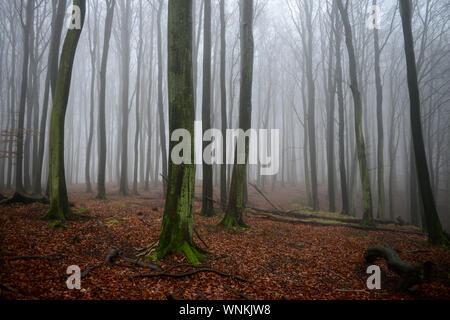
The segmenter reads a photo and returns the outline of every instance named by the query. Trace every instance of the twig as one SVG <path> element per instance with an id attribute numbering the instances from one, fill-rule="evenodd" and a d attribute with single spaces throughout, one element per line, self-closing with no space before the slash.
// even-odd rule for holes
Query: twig
<path id="1" fill-rule="evenodd" d="M 196 235 L 205 246 L 207 249 L 211 249 L 209 247 L 205 242 L 200 236 L 196 229 L 194 227 L 194 231 Z"/>
<path id="2" fill-rule="evenodd" d="M 249 183 L 267 202 L 276 210 L 281 211 L 280 208 L 273 204 L 259 188 L 255 185 L 251 183 Z"/>
<path id="3" fill-rule="evenodd" d="M 146 263 L 131 259 L 126 257 L 122 257 L 123 260 L 125 261 L 133 264 L 140 267 L 148 268 L 152 269 L 156 271 L 161 271 L 161 270 L 158 266 L 148 263 Z"/>
<path id="4" fill-rule="evenodd" d="M 200 269 L 191 271 L 185 273 L 177 274 L 171 274 L 164 272 L 156 274 L 145 274 L 133 275 L 130 277 L 135 278 L 143 278 L 164 277 L 169 277 L 180 278 L 189 276 L 204 272 L 213 273 L 214 273 L 221 276 L 231 278 L 240 281 L 250 283 L 250 281 L 246 279 L 233 275 L 224 273 L 224 272 L 218 270 L 207 268 L 202 268 L 204 269 Z"/>

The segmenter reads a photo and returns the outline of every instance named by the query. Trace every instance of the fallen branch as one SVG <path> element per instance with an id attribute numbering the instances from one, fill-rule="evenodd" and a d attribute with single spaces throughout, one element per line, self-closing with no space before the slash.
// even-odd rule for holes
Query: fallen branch
<path id="1" fill-rule="evenodd" d="M 231 291 L 237 296 L 242 298 L 246 300 L 253 300 L 247 296 L 246 295 L 239 292 L 235 290 L 234 289 L 227 286 L 225 286 L 225 288 Z"/>
<path id="2" fill-rule="evenodd" d="M 133 264 L 140 267 L 148 268 L 152 269 L 156 271 L 161 271 L 161 270 L 158 266 L 148 263 L 142 262 L 125 257 L 123 257 L 121 258 L 125 261 Z"/>
<path id="3" fill-rule="evenodd" d="M 249 183 L 267 202 L 276 210 L 279 211 L 281 211 L 280 208 L 273 204 L 268 198 L 255 184 Z"/>
<path id="4" fill-rule="evenodd" d="M 196 229 L 194 227 L 194 231 L 196 235 L 199 239 L 205 246 L 207 249 L 211 249 L 209 247 L 205 242 L 200 236 Z"/>
<path id="5" fill-rule="evenodd" d="M 401 280 L 399 284 L 401 289 L 409 289 L 415 285 L 420 284 L 423 280 L 424 275 L 423 272 L 423 265 L 415 264 L 415 265 L 408 263 L 404 261 L 399 257 L 397 252 L 393 249 L 388 247 L 376 247 L 370 248 L 365 252 L 365 258 L 366 262 L 371 263 L 375 262 L 377 259 L 382 258 L 386 260 L 388 268 L 392 271 L 396 273 L 401 276 Z"/>
<path id="6" fill-rule="evenodd" d="M 167 277 L 180 278 L 189 276 L 204 272 L 217 274 L 218 275 L 240 281 L 250 283 L 250 281 L 246 279 L 233 275 L 224 273 L 224 272 L 218 270 L 207 268 L 204 268 L 196 270 L 178 274 L 172 274 L 165 272 L 154 274 L 145 274 L 133 275 L 130 277 L 135 278 L 144 278 L 163 277 Z"/>

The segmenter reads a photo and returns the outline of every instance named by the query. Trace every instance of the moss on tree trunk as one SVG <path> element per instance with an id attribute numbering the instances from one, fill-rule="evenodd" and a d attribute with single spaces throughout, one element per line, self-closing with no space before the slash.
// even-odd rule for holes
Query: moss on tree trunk
<path id="1" fill-rule="evenodd" d="M 244 132 L 251 128 L 252 100 L 253 65 L 254 57 L 253 24 L 253 0 L 241 1 L 241 78 L 239 123 L 240 127 Z M 248 158 L 249 154 L 249 143 L 246 138 L 245 147 L 245 164 L 237 164 L 237 148 L 236 151 L 235 164 L 233 168 L 232 179 L 230 190 L 228 205 L 224 219 L 219 224 L 228 227 L 247 227 L 243 220 L 243 212 L 245 205 L 245 190 Z"/>
<path id="2" fill-rule="evenodd" d="M 186 129 L 194 137 L 194 127 L 195 113 L 192 68 L 192 0 L 170 0 L 168 12 L 168 56 L 169 122 L 170 136 L 176 129 Z M 198 247 L 193 240 L 193 212 L 195 185 L 194 145 L 191 143 L 191 152 L 190 163 L 176 164 L 170 158 L 167 182 L 167 192 L 165 209 L 158 248 L 151 258 L 161 259 L 170 254 L 181 254 L 186 256 L 191 263 L 197 265 L 205 256 L 206 252 Z M 171 141 L 169 149 L 171 154 L 178 142 Z"/>
<path id="3" fill-rule="evenodd" d="M 80 13 L 81 25 L 79 30 L 75 28 L 68 30 L 64 43 L 61 55 L 56 88 L 50 123 L 50 158 L 50 172 L 49 176 L 50 192 L 50 208 L 45 217 L 48 219 L 59 220 L 65 220 L 73 218 L 68 199 L 64 167 L 64 140 L 65 118 L 69 96 L 72 73 L 74 58 L 84 22 L 86 1 L 84 0 L 74 0 L 73 5 L 80 7 Z"/>

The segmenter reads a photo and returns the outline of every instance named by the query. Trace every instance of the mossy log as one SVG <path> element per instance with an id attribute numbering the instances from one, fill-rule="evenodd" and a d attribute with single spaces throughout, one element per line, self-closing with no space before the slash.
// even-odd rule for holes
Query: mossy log
<path id="1" fill-rule="evenodd" d="M 0 195 L 0 205 L 7 205 L 16 203 L 29 204 L 36 203 L 49 204 L 49 200 L 48 199 L 44 197 L 40 198 L 34 198 L 26 196 L 20 193 L 15 193 L 12 197 L 8 198 L 5 198 Z"/>
<path id="2" fill-rule="evenodd" d="M 422 264 L 411 264 L 404 261 L 400 258 L 398 254 L 394 249 L 387 247 L 376 247 L 370 248 L 365 252 L 365 260 L 369 263 L 374 263 L 377 259 L 382 258 L 386 260 L 388 268 L 392 271 L 400 275 L 401 279 L 399 285 L 401 289 L 410 289 L 415 285 L 419 284 L 423 281 L 424 277 L 424 269 Z"/>

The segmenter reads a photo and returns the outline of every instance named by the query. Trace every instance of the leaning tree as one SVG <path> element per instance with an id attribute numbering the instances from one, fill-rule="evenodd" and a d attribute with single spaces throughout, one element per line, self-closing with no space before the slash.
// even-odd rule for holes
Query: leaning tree
<path id="1" fill-rule="evenodd" d="M 69 204 L 67 192 L 64 165 L 64 141 L 65 119 L 70 89 L 73 65 L 77 47 L 84 23 L 86 8 L 86 0 L 74 0 L 73 3 L 74 8 L 80 8 L 74 11 L 74 16 L 75 26 L 67 31 L 66 37 L 63 45 L 57 79 L 56 89 L 54 98 L 50 124 L 50 147 L 49 145 L 50 177 L 49 181 L 50 187 L 50 208 L 45 217 L 49 219 L 62 220 L 69 219 L 73 217 Z"/>

